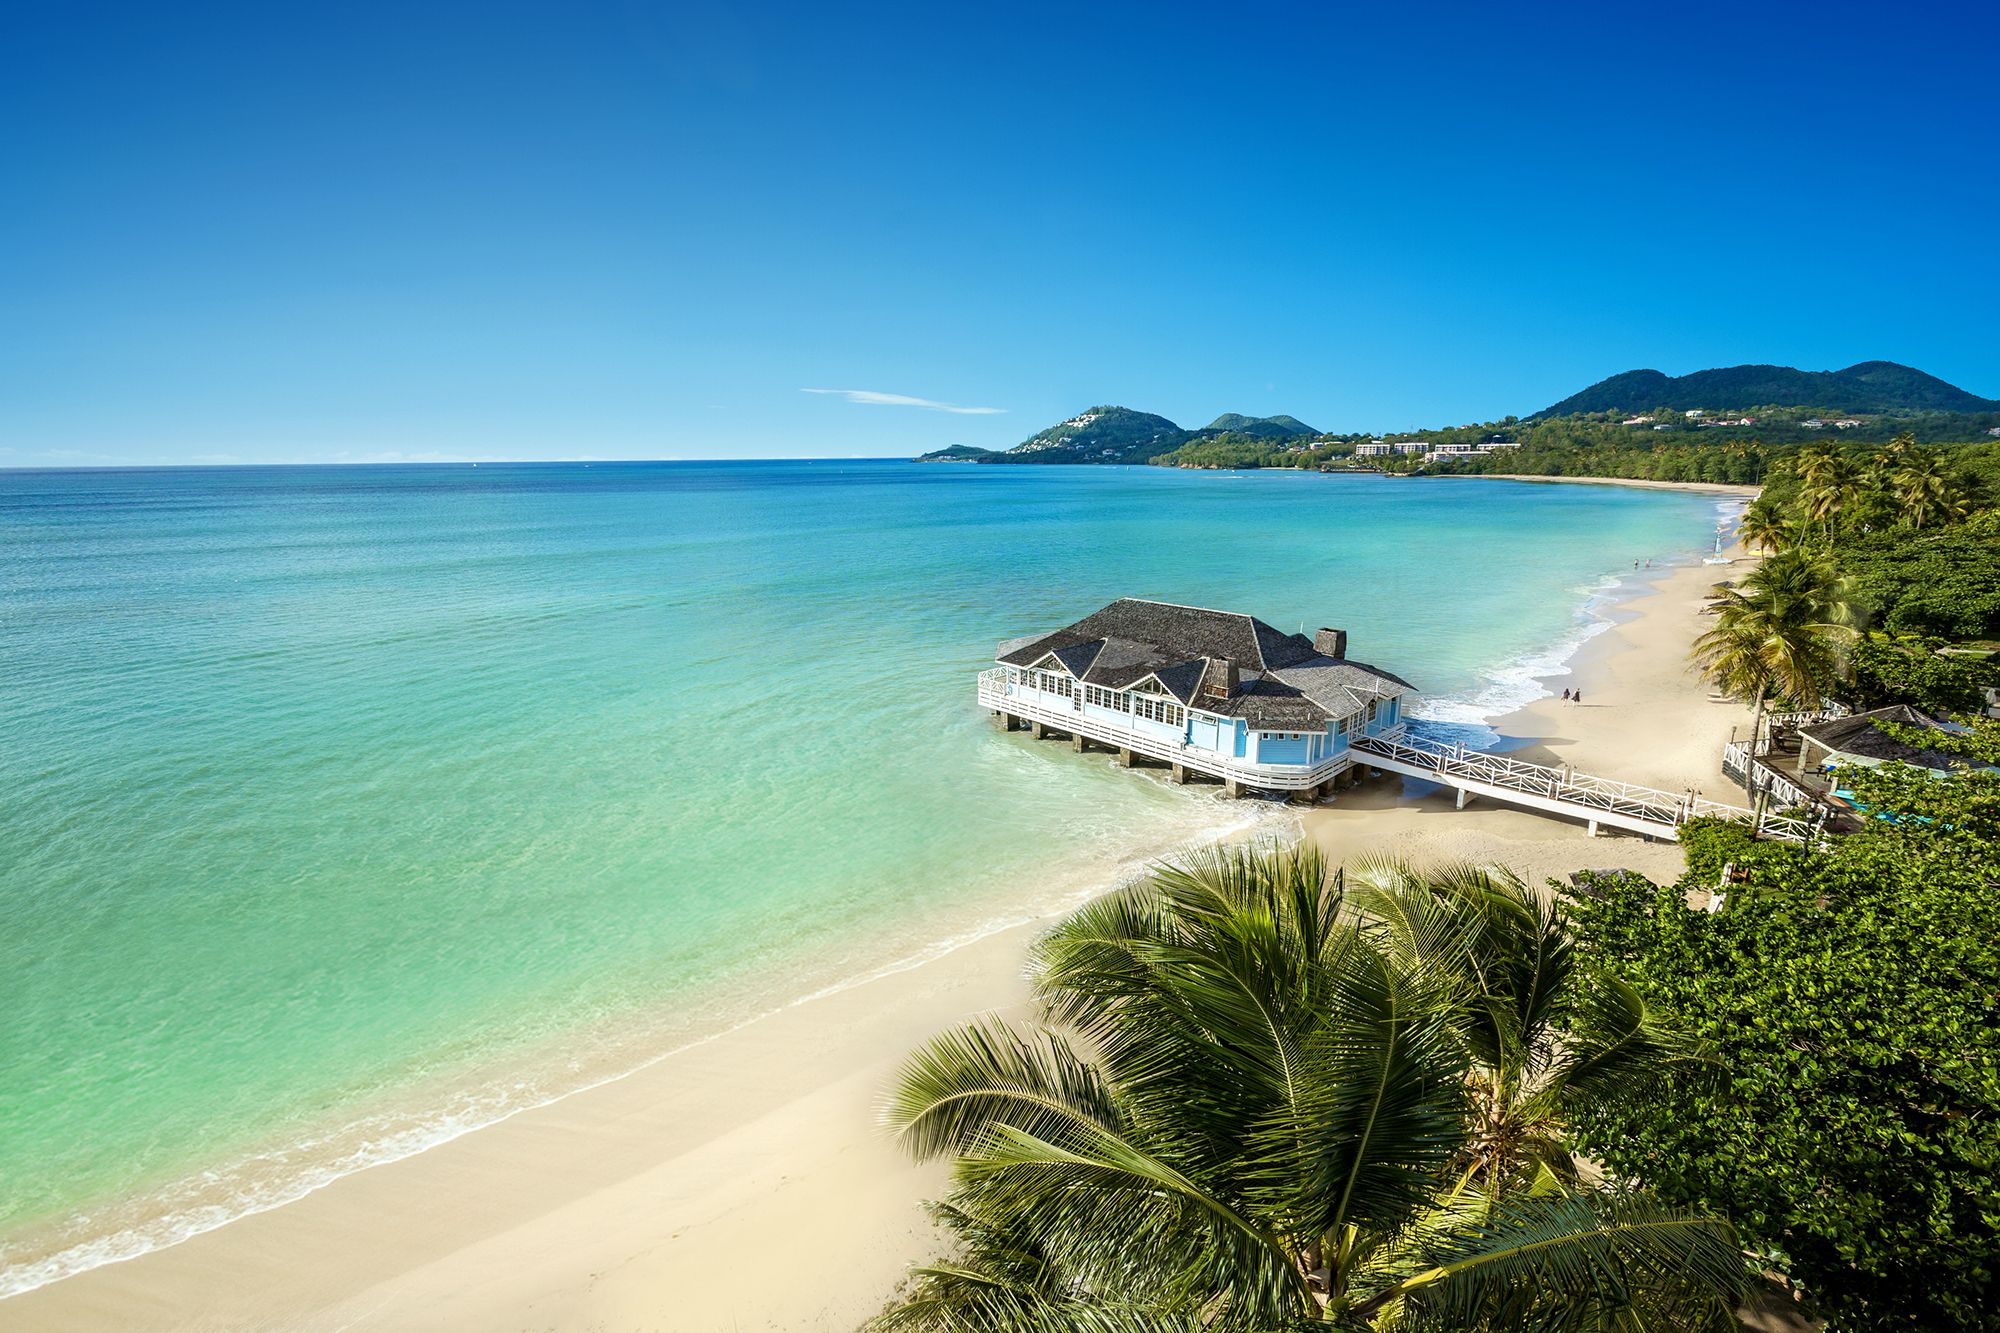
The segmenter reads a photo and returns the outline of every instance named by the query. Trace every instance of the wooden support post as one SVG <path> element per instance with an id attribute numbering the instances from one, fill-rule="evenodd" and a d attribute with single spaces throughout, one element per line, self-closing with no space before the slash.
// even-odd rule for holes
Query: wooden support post
<path id="1" fill-rule="evenodd" d="M 1134 767 L 1134 753 L 1128 748 L 1120 748 L 1117 752 L 1117 762 L 1120 767 L 1128 769 Z"/>
<path id="2" fill-rule="evenodd" d="M 1049 729 L 1039 721 L 1031 721 L 1029 729 L 1032 737 L 1037 740 L 1044 739 L 1048 734 Z"/>
<path id="3" fill-rule="evenodd" d="M 1305 805 L 1313 805 L 1317 803 L 1319 795 L 1319 787 L 1316 785 L 1294 791 L 1289 798 L 1292 802 Z"/>
<path id="4" fill-rule="evenodd" d="M 1472 797 L 1468 789 L 1461 787 L 1456 790 L 1455 810 L 1464 810 Z"/>
<path id="5" fill-rule="evenodd" d="M 1174 762 L 1171 766 L 1171 775 L 1173 783 L 1185 785 L 1188 781 L 1188 771 L 1185 765 Z"/>
<path id="6" fill-rule="evenodd" d="M 1588 820 L 1588 836 L 1595 838 L 1599 835 L 1599 827 L 1598 822 L 1595 818 Z"/>
<path id="7" fill-rule="evenodd" d="M 1011 732 L 1017 729 L 1019 722 L 1013 715 L 1000 711 L 994 711 L 993 718 L 995 725 L 1004 731 Z"/>
<path id="8" fill-rule="evenodd" d="M 1224 780 L 1224 788 L 1225 796 L 1230 799 L 1239 799 L 1243 794 L 1244 788 L 1237 780 L 1230 778 Z"/>
<path id="9" fill-rule="evenodd" d="M 1076 752 L 1081 753 L 1085 751 L 1087 742 L 1083 734 L 1079 732 L 1072 732 L 1071 737 L 1072 748 Z"/>

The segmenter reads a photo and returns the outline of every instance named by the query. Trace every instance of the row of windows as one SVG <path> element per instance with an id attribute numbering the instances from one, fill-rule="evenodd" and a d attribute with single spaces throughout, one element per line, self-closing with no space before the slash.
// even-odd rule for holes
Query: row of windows
<path id="1" fill-rule="evenodd" d="M 1084 685 L 1085 703 L 1119 711 L 1131 711 L 1131 696 L 1094 685 Z"/>
<path id="2" fill-rule="evenodd" d="M 1139 697 L 1134 700 L 1133 711 L 1136 716 L 1170 725 L 1178 725 L 1182 722 L 1185 710 L 1178 704 L 1169 700 L 1147 697 Z"/>

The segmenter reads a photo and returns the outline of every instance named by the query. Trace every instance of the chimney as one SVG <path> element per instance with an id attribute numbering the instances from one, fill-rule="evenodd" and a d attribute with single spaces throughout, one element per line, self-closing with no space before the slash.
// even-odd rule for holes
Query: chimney
<path id="1" fill-rule="evenodd" d="M 1314 650 L 1324 656 L 1336 659 L 1345 659 L 1346 655 L 1348 636 L 1346 630 L 1321 627 L 1317 630 L 1314 639 Z"/>
<path id="2" fill-rule="evenodd" d="M 1203 693 L 1225 699 L 1232 697 L 1237 692 L 1240 681 L 1239 669 L 1236 663 L 1227 658 L 1211 658 L 1207 661 L 1201 688 Z"/>

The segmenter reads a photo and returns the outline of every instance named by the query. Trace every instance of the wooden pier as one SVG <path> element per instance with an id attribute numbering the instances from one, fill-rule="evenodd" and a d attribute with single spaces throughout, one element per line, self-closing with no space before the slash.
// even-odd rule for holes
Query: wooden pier
<path id="1" fill-rule="evenodd" d="M 1680 826 L 1692 818 L 1719 818 L 1753 825 L 1756 835 L 1805 843 L 1819 831 L 1808 821 L 1707 800 L 1690 792 L 1671 792 L 1529 762 L 1508 756 L 1408 738 L 1358 737 L 1351 748 L 1374 768 L 1454 788 L 1460 809 L 1474 796 L 1585 821 L 1593 836 L 1604 826 L 1652 837 L 1677 839 Z"/>

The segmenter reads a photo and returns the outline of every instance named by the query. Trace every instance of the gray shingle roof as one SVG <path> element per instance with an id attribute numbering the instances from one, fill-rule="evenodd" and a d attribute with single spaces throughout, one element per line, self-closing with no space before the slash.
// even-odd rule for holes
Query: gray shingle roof
<path id="1" fill-rule="evenodd" d="M 1249 615 L 1125 598 L 1059 631 L 1002 642 L 996 660 L 1010 665 L 1031 666 L 1050 656 L 1080 680 L 1110 688 L 1125 688 L 1152 674 L 1177 699 L 1193 705 L 1210 662 L 1234 662 L 1240 676 L 1238 687 L 1227 699 L 1203 695 L 1197 706 L 1220 715 L 1241 717 L 1256 727 L 1305 730 L 1321 728 L 1331 718 L 1350 715 L 1377 701 L 1414 688 L 1401 678 L 1368 664 L 1322 656 L 1304 636 L 1284 634 Z"/>
<path id="2" fill-rule="evenodd" d="M 1832 751 L 1885 762 L 1900 762 L 1927 769 L 1942 770 L 1974 766 L 1963 757 L 1908 744 L 1893 737 L 1875 724 L 1884 721 L 1940 731 L 1944 730 L 1936 720 L 1908 704 L 1889 707 L 1822 722 L 1801 728 L 1799 734 Z"/>

